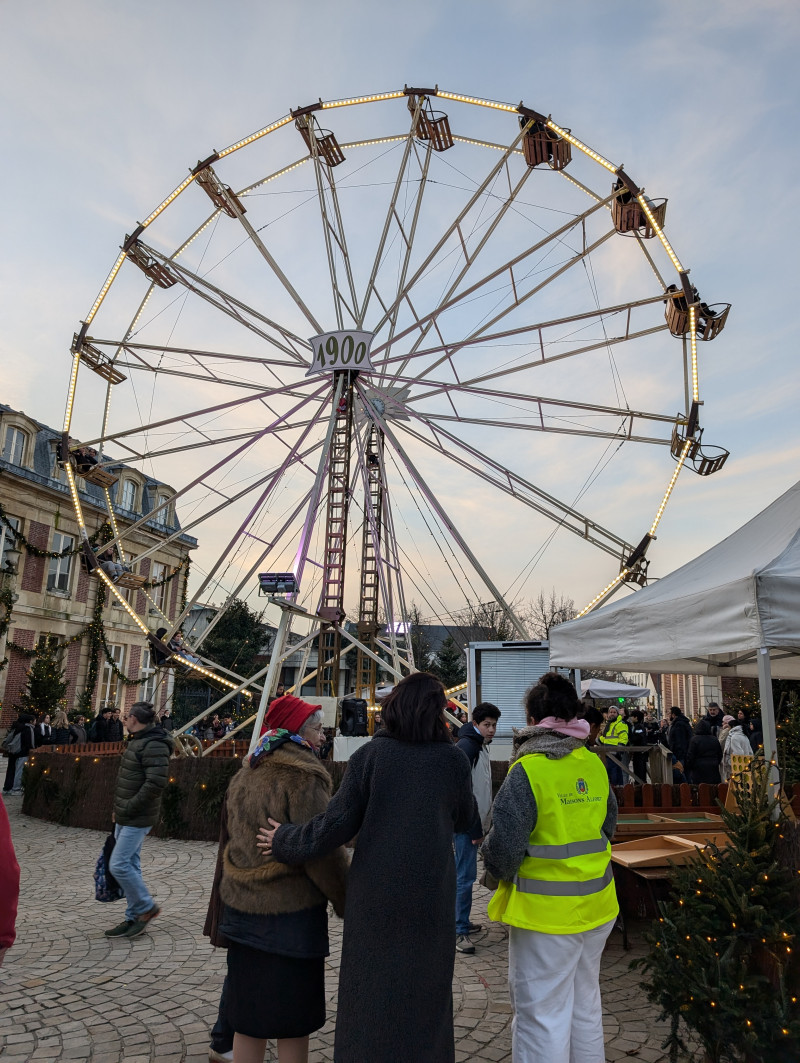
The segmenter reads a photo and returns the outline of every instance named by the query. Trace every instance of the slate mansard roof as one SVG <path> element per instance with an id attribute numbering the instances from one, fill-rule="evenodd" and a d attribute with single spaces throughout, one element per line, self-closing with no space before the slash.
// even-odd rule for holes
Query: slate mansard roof
<path id="1" fill-rule="evenodd" d="M 53 476 L 54 466 L 54 447 L 61 439 L 62 433 L 44 424 L 27 414 L 0 402 L 0 427 L 9 415 L 17 416 L 37 426 L 32 465 L 19 466 L 0 457 L 0 471 L 7 473 L 60 494 L 69 500 L 69 487 Z M 140 509 L 135 512 L 124 509 L 118 504 L 116 497 L 121 488 L 122 479 L 111 489 L 112 499 L 116 513 L 135 521 L 155 508 L 159 488 L 167 489 L 171 494 L 173 489 L 168 485 L 130 467 L 137 477 L 144 477 L 144 486 L 140 498 Z M 83 504 L 105 513 L 105 500 L 103 491 L 99 486 L 83 481 L 83 487 L 79 489 L 79 496 Z M 169 512 L 168 522 L 148 521 L 145 526 L 152 531 L 171 534 L 181 528 L 174 505 Z M 102 465 L 122 474 L 128 467 L 124 463 L 104 457 Z M 197 547 L 197 539 L 184 533 L 176 540 L 191 549 Z M 4 430 L 0 436 L 0 455 L 5 439 Z"/>

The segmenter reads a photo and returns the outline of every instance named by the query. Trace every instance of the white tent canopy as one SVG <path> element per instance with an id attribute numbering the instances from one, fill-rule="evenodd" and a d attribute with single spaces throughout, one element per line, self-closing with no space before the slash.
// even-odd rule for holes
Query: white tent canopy
<path id="1" fill-rule="evenodd" d="M 624 671 L 696 674 L 719 676 L 759 676 L 766 750 L 774 751 L 774 715 L 772 711 L 771 678 L 800 678 L 800 482 L 733 534 L 683 567 L 642 590 L 573 621 L 557 626 L 550 631 L 550 662 L 554 666 L 611 668 Z"/>
<path id="2" fill-rule="evenodd" d="M 629 684 L 608 681 L 597 679 L 587 679 L 581 681 L 581 696 L 596 699 L 616 699 L 624 697 L 633 698 L 647 697 L 651 694 L 649 688 L 636 686 Z"/>

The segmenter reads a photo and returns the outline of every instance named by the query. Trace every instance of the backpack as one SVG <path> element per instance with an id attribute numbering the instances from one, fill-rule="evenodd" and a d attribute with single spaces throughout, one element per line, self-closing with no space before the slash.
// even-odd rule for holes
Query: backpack
<path id="1" fill-rule="evenodd" d="M 2 749 L 10 755 L 15 756 L 21 754 L 22 750 L 22 740 L 21 731 L 16 732 L 10 732 L 4 739 L 2 743 Z"/>

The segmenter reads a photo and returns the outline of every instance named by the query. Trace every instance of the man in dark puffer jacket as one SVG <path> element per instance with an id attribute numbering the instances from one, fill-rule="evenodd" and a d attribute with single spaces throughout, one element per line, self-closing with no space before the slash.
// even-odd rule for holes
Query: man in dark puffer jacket
<path id="1" fill-rule="evenodd" d="M 168 780 L 170 757 L 176 743 L 157 722 L 152 703 L 136 702 L 125 717 L 125 725 L 131 737 L 123 754 L 115 790 L 114 811 L 116 843 L 109 864 L 109 870 L 123 889 L 127 902 L 125 921 L 104 933 L 109 937 L 124 936 L 133 938 L 145 931 L 147 924 L 161 912 L 146 887 L 141 873 L 140 854 L 144 839 L 156 822 L 163 790 Z"/>

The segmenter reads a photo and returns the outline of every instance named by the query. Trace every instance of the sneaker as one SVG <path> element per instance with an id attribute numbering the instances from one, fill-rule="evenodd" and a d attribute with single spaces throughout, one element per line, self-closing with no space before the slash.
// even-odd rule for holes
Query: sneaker
<path id="1" fill-rule="evenodd" d="M 209 1053 L 208 1055 L 209 1063 L 232 1063 L 233 1059 L 233 1050 L 223 1052 L 216 1050 L 213 1046 L 209 1046 Z"/>
<path id="2" fill-rule="evenodd" d="M 137 919 L 131 923 L 125 933 L 127 937 L 132 938 L 138 936 L 146 930 L 149 922 L 160 914 L 160 909 L 156 904 L 150 910 L 137 917 Z"/>
<path id="3" fill-rule="evenodd" d="M 104 932 L 106 937 L 113 937 L 126 935 L 128 931 L 134 924 L 134 920 L 125 920 L 113 928 L 112 928 Z"/>
<path id="4" fill-rule="evenodd" d="M 475 947 L 468 935 L 458 935 L 456 941 L 456 951 L 465 954 L 475 954 Z"/>
<path id="5" fill-rule="evenodd" d="M 481 932 L 483 929 L 483 924 L 474 923 L 470 922 L 469 927 L 469 934 L 473 934 Z"/>

